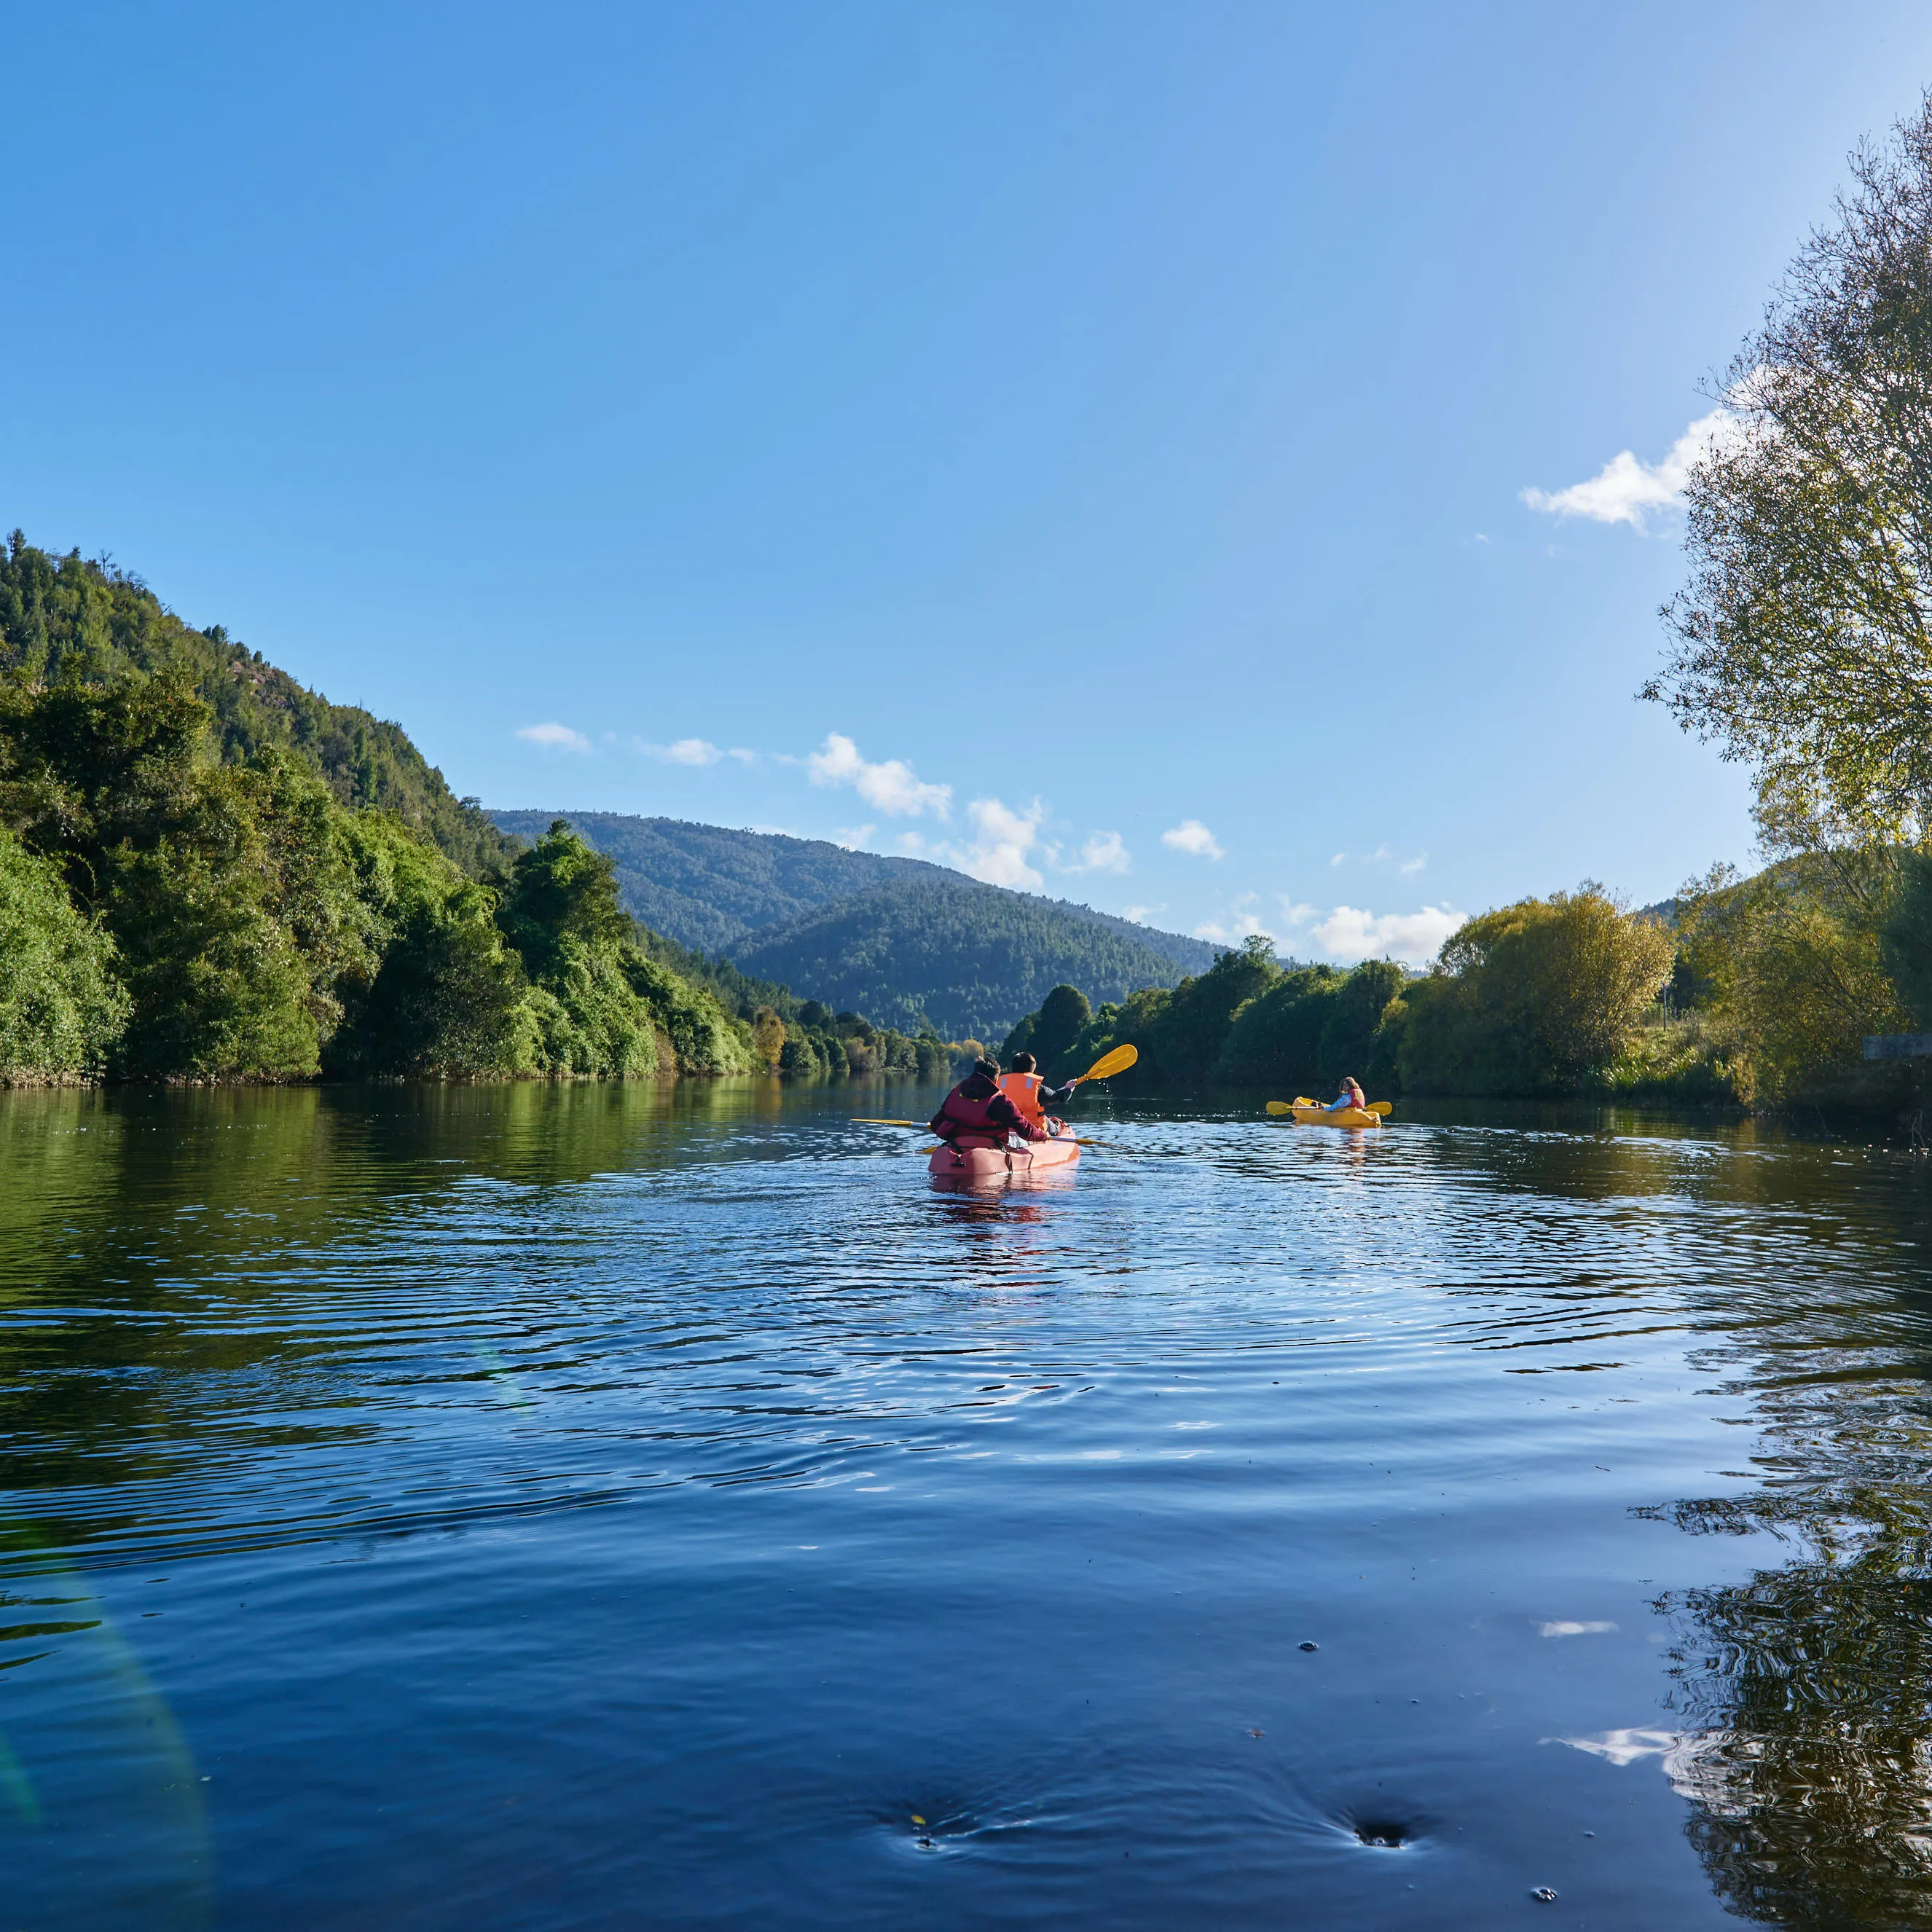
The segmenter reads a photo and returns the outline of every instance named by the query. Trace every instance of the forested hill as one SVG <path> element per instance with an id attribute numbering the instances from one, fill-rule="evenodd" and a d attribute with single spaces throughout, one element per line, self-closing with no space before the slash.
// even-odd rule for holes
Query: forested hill
<path id="1" fill-rule="evenodd" d="M 992 886 L 930 862 L 847 850 L 827 842 L 615 813 L 497 811 L 491 814 L 502 831 L 534 838 L 561 815 L 614 861 L 628 909 L 644 923 L 683 945 L 728 956 L 742 969 L 842 1009 L 863 1012 L 881 1024 L 912 1027 L 923 1017 L 952 1038 L 1001 1034 L 1058 983 L 1070 981 L 1105 1000 L 1148 986 L 1168 986 L 1210 964 L 1216 950 L 1204 941 L 1148 928 L 1076 904 Z"/>
<path id="2" fill-rule="evenodd" d="M 221 760 L 238 766 L 262 750 L 280 746 L 320 776 L 342 805 L 392 812 L 473 875 L 500 869 L 514 849 L 472 800 L 460 800 L 399 726 L 356 707 L 334 705 L 214 626 L 198 631 L 170 612 L 140 578 L 74 551 L 58 558 L 33 547 L 16 530 L 0 558 L 0 670 L 32 686 L 76 676 L 97 685 L 132 670 L 148 676 L 178 674 L 213 710 Z"/>

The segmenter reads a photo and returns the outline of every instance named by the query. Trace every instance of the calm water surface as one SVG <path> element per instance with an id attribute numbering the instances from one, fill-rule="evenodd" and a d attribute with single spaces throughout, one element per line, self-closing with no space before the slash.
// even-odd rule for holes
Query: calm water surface
<path id="1" fill-rule="evenodd" d="M 935 1191 L 904 1136 L 851 1117 L 928 1111 L 935 1095 L 738 1084 L 0 1099 L 0 1928 L 1240 1927 L 1884 1926 L 1932 1924 L 1932 1574 L 1927 1544 L 1932 1165 L 1903 1150 L 1618 1116 L 1442 1114 L 1370 1138 L 1096 1100 L 1081 1109 L 1104 1139 L 1072 1177 L 974 1196 Z"/>

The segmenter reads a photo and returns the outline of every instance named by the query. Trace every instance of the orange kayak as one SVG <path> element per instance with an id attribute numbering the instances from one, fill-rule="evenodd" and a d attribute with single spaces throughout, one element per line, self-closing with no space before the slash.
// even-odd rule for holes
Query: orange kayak
<path id="1" fill-rule="evenodd" d="M 960 1150 L 944 1144 L 934 1149 L 928 1160 L 928 1172 L 934 1177 L 980 1180 L 998 1178 L 1070 1167 L 1078 1160 L 1080 1150 L 1077 1139 L 1070 1134 L 1045 1141 L 1016 1143 L 1008 1148 L 982 1148 Z"/>

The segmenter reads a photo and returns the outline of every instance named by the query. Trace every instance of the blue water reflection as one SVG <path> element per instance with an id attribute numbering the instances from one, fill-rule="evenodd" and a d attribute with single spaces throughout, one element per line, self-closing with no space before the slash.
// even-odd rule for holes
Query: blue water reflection
<path id="1" fill-rule="evenodd" d="M 450 1926 L 1496 1925 L 1552 1887 L 1564 1925 L 1910 1922 L 1922 1806 L 1858 1796 L 1932 1736 L 1918 1666 L 1928 1293 L 1924 1165 L 1904 1152 L 1618 1117 L 1445 1111 L 1374 1137 L 1271 1128 L 1222 1110 L 1082 1103 L 1112 1147 L 1024 1187 L 935 1190 L 908 1136 L 852 1118 L 928 1111 L 933 1096 L 740 1083 L 0 1098 L 0 1436 L 8 1516 L 0 1570 L 0 1835 L 12 1925 Z M 1795 1681 L 1792 1649 L 1838 1658 L 1779 1731 L 1770 1686 Z M 1876 1758 L 1829 1740 L 1834 1708 L 1884 1729 Z M 1844 1856 L 1792 1860 L 1838 1815 L 1817 1793 L 1842 1784 Z"/>

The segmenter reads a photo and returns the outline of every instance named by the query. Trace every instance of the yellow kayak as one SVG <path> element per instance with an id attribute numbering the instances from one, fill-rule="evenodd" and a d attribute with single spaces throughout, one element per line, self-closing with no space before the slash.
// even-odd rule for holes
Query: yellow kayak
<path id="1" fill-rule="evenodd" d="M 1334 1111 L 1306 1100 L 1298 1099 L 1290 1110 L 1297 1124 L 1324 1125 L 1341 1128 L 1379 1129 L 1383 1124 L 1382 1115 L 1366 1110 L 1352 1108 Z"/>

